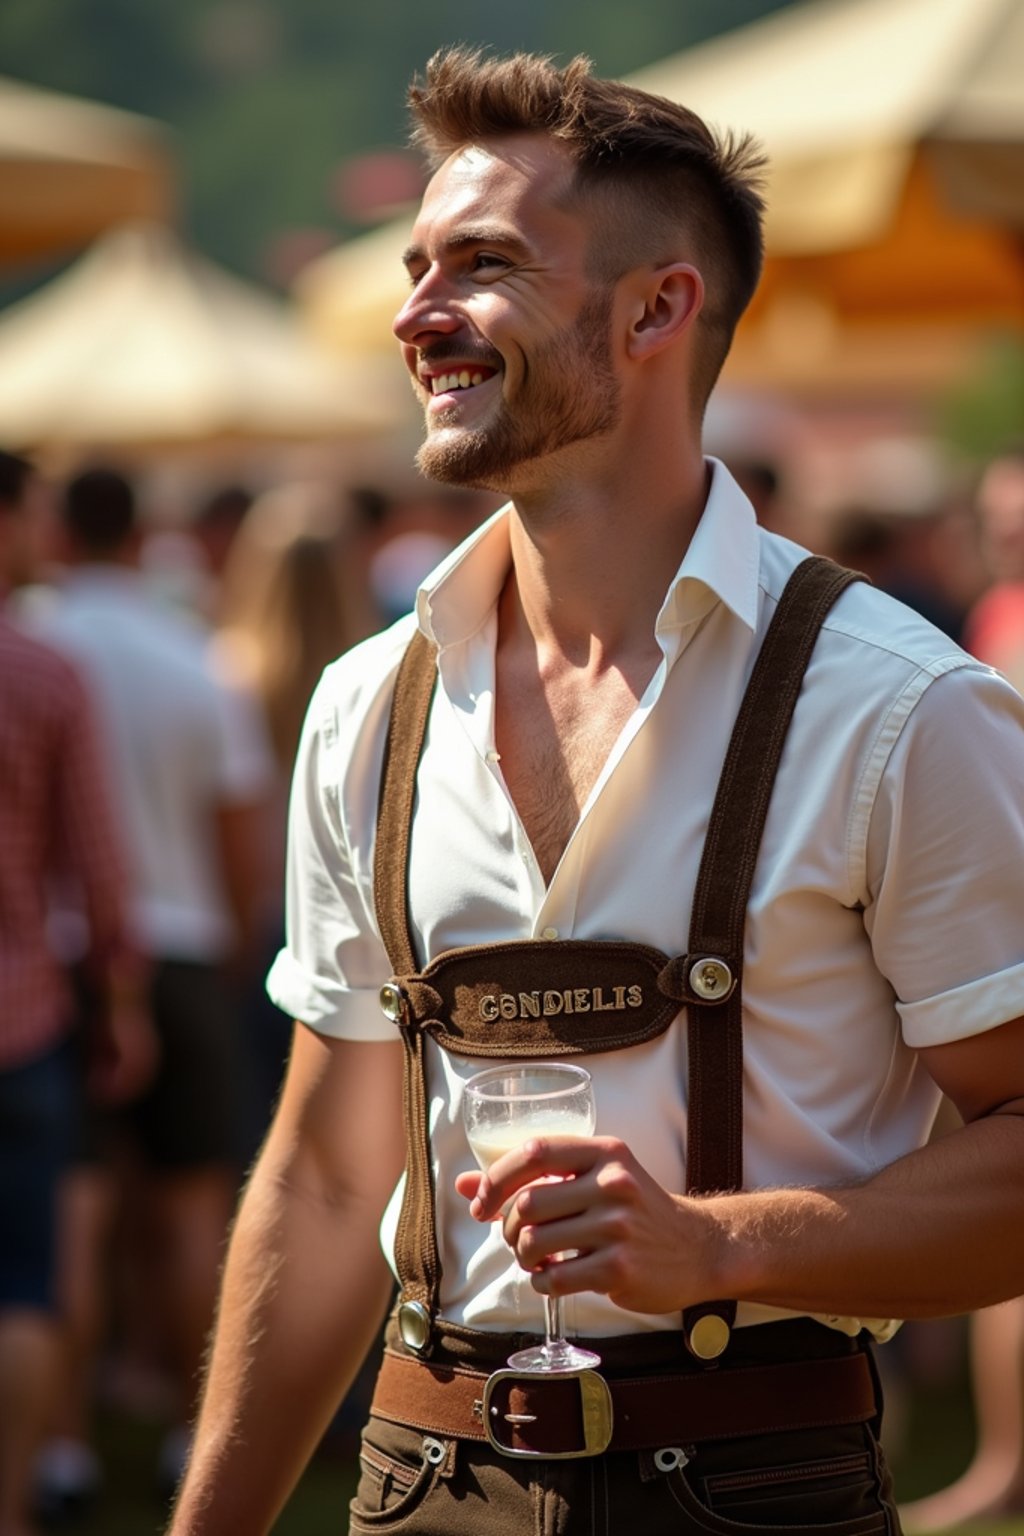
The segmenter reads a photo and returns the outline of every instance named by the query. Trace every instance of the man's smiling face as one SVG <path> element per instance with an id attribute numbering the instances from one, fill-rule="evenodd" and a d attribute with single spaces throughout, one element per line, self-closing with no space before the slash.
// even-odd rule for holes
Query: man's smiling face
<path id="1" fill-rule="evenodd" d="M 505 491 L 514 489 L 517 467 L 609 431 L 618 418 L 618 389 L 610 353 L 611 291 L 596 287 L 587 275 L 588 224 L 565 206 L 573 170 L 566 151 L 543 135 L 519 135 L 460 150 L 441 167 L 428 186 L 405 261 L 414 290 L 394 323 L 404 357 L 425 410 L 427 437 L 417 461 L 432 479 Z"/>

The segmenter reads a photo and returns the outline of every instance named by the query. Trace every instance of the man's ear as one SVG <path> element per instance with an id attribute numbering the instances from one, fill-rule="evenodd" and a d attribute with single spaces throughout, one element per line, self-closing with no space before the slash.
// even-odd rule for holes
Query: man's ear
<path id="1" fill-rule="evenodd" d="M 649 274 L 635 296 L 627 340 L 627 351 L 630 356 L 639 359 L 660 351 L 677 340 L 694 322 L 702 307 L 704 298 L 704 284 L 699 270 L 688 263 L 673 263 Z"/>

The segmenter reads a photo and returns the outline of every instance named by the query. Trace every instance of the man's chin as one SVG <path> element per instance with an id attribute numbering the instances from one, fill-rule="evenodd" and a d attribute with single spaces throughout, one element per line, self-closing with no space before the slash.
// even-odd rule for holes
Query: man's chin
<path id="1" fill-rule="evenodd" d="M 510 465 L 500 464 L 492 446 L 482 434 L 442 429 L 429 434 L 416 455 L 416 466 L 425 477 L 445 484 L 466 488 L 504 492 Z"/>

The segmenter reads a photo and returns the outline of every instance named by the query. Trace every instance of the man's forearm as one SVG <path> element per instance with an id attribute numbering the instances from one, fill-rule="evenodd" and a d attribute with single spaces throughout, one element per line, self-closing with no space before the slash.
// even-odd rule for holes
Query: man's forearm
<path id="1" fill-rule="evenodd" d="M 712 1198 L 707 1207 L 720 1236 L 721 1294 L 792 1309 L 868 1317 L 924 1318 L 973 1310 L 1024 1292 L 1024 1115 L 999 1112 L 973 1123 L 891 1165 L 861 1185 L 831 1190 L 775 1190 Z"/>
<path id="2" fill-rule="evenodd" d="M 209 1371 L 189 1472 L 170 1530 L 173 1536 L 225 1536 L 229 1532 L 254 1536 L 268 1530 L 301 1474 L 380 1326 L 391 1284 L 377 1241 L 378 1207 L 353 1193 L 341 1204 L 329 1203 L 285 1183 L 270 1167 L 258 1166 L 242 1205 L 231 1242 Z"/>

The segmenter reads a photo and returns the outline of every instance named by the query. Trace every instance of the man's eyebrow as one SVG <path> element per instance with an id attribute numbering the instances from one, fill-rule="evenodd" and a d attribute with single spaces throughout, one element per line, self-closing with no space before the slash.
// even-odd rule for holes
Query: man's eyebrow
<path id="1" fill-rule="evenodd" d="M 494 225 L 479 225 L 460 229 L 444 240 L 444 250 L 449 253 L 455 253 L 464 248 L 479 245 L 496 245 L 515 252 L 521 256 L 526 255 L 529 250 L 527 243 L 510 228 Z M 425 250 L 420 244 L 413 243 L 403 251 L 402 262 L 407 267 L 425 259 Z"/>

